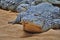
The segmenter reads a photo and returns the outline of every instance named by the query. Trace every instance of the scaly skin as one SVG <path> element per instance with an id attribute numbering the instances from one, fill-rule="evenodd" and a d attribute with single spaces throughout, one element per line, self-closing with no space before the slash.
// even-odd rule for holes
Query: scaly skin
<path id="1" fill-rule="evenodd" d="M 15 24 L 18 23 L 22 21 L 26 21 L 31 22 L 35 24 L 40 25 L 43 31 L 44 32 L 49 30 L 50 29 L 55 28 L 54 24 L 55 25 L 59 25 L 58 26 L 56 26 L 60 28 L 59 26 L 60 26 L 59 23 L 60 25 L 60 15 L 59 17 L 60 13 L 60 8 L 58 7 L 54 7 L 52 4 L 48 3 L 43 3 L 39 4 L 40 5 L 30 7 L 27 11 L 20 14 L 19 13 L 15 21 L 9 23 Z"/>

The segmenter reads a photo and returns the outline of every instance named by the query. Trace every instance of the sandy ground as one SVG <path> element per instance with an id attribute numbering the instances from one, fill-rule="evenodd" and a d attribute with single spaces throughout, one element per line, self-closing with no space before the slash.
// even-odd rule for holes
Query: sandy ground
<path id="1" fill-rule="evenodd" d="M 54 30 L 52 29 L 46 32 L 37 34 L 28 34 L 23 31 L 23 26 L 19 24 L 11 25 L 13 24 L 8 24 L 8 21 L 14 20 L 16 17 L 16 15 L 17 13 L 9 11 L 1 10 L 0 8 L 0 40 L 60 40 L 60 30 Z"/>

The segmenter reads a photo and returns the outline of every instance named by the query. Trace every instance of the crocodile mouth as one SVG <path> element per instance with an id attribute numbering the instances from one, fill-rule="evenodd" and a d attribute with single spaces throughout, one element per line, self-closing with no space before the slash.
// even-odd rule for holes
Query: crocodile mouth
<path id="1" fill-rule="evenodd" d="M 25 32 L 32 33 L 41 33 L 42 32 L 42 28 L 36 24 L 35 24 L 31 22 L 24 21 L 22 22 L 23 28 L 23 29 Z"/>

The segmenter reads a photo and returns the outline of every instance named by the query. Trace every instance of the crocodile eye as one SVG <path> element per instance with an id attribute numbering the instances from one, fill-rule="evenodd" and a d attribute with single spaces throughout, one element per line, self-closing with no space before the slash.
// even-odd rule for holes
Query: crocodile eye
<path id="1" fill-rule="evenodd" d="M 38 16 L 42 15 L 37 13 L 35 14 L 34 15 L 34 16 Z"/>
<path id="2" fill-rule="evenodd" d="M 34 14 L 34 16 L 38 16 L 38 14 Z"/>

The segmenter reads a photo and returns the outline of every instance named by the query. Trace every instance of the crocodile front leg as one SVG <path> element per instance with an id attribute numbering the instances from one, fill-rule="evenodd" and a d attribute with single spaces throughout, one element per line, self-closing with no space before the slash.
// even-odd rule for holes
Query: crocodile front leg
<path id="1" fill-rule="evenodd" d="M 21 20 L 21 16 L 22 15 L 18 14 L 16 19 L 7 23 L 11 24 L 19 24 Z"/>
<path id="2" fill-rule="evenodd" d="M 10 24 L 20 24 L 22 18 L 28 14 L 25 12 L 20 13 L 18 14 L 16 19 L 13 21 L 7 22 Z"/>

